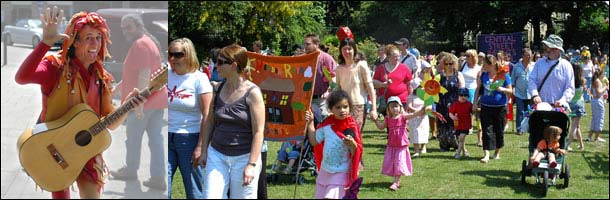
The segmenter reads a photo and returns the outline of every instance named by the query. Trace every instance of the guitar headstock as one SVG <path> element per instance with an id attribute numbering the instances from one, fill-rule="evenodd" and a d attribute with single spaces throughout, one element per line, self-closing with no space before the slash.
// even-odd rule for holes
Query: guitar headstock
<path id="1" fill-rule="evenodd" d="M 168 65 L 165 63 L 163 63 L 161 68 L 154 73 L 153 72 L 153 77 L 149 84 L 150 91 L 155 91 L 160 89 L 165 85 L 167 84 L 168 80 Z"/>

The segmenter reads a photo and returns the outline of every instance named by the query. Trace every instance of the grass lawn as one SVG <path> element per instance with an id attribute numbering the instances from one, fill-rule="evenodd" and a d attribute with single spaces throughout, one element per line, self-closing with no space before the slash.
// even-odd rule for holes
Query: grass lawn
<path id="1" fill-rule="evenodd" d="M 542 187 L 535 184 L 534 176 L 526 177 L 527 185 L 520 185 L 521 162 L 528 158 L 528 135 L 519 136 L 513 131 L 512 122 L 505 136 L 505 146 L 502 151 L 500 160 L 492 160 L 486 164 L 482 164 L 478 161 L 483 155 L 482 147 L 476 147 L 476 135 L 471 134 L 466 139 L 466 148 L 470 151 L 471 157 L 457 160 L 453 157 L 454 152 L 440 152 L 438 140 L 431 140 L 428 144 L 428 153 L 412 160 L 413 166 L 413 176 L 401 177 L 401 188 L 397 191 L 392 191 L 388 189 L 392 182 L 393 178 L 382 175 L 380 171 L 386 144 L 386 134 L 376 129 L 371 121 L 367 121 L 363 133 L 365 170 L 360 174 L 365 178 L 358 197 L 363 198 L 385 199 L 422 198 L 541 198 Z M 569 188 L 562 188 L 565 179 L 557 179 L 557 186 L 549 186 L 548 198 L 598 198 L 609 199 L 609 152 L 608 143 L 592 142 L 585 142 L 585 151 L 577 151 L 578 142 L 573 142 L 572 146 L 575 150 L 570 152 L 566 157 L 566 161 L 571 167 Z M 278 199 L 292 199 L 295 192 L 295 186 L 290 177 L 284 176 L 277 181 L 268 183 L 268 192 L 269 198 Z M 296 198 L 305 199 L 314 198 L 315 178 L 304 172 L 305 184 L 296 186 Z M 277 142 L 268 142 L 269 151 L 266 169 L 269 172 L 274 162 L 281 143 Z M 186 198 L 179 173 L 174 177 L 172 193 L 172 198 Z M 591 117 L 591 110 L 590 105 L 586 104 L 587 116 L 581 119 L 581 127 L 584 139 L 588 135 Z M 609 142 L 608 133 L 608 105 L 607 103 L 602 137 Z"/>

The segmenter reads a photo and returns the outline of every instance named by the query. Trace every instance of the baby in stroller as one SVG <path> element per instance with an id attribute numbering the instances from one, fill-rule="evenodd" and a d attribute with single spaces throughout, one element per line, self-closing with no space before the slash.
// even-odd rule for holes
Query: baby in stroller
<path id="1" fill-rule="evenodd" d="M 283 142 L 281 147 L 279 151 L 278 152 L 276 165 L 272 165 L 272 172 L 277 173 L 281 171 L 285 174 L 289 174 L 292 172 L 293 168 L 294 165 L 299 158 L 301 146 L 301 142 L 300 141 L 292 140 L 293 141 L 289 141 Z M 286 168 L 282 171 L 281 169 L 282 163 L 287 163 L 287 164 Z"/>
<path id="2" fill-rule="evenodd" d="M 556 126 L 549 126 L 543 131 L 544 138 L 538 142 L 537 147 L 534 152 L 530 158 L 530 162 L 534 167 L 538 167 L 541 159 L 546 157 L 548 159 L 550 168 L 555 168 L 557 165 L 556 159 L 556 155 L 563 155 L 568 152 L 560 148 L 560 144 L 559 142 L 561 138 L 562 129 Z"/>

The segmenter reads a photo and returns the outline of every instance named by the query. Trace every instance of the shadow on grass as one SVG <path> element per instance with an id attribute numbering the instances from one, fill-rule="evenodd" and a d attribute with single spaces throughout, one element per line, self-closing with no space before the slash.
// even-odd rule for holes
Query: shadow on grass
<path id="1" fill-rule="evenodd" d="M 608 179 L 609 177 L 609 158 L 607 154 L 605 154 L 598 152 L 591 152 L 589 153 L 582 153 L 581 155 L 588 165 L 591 170 L 595 175 L 596 176 L 585 176 L 586 179 Z"/>
<path id="2" fill-rule="evenodd" d="M 391 192 L 391 190 L 389 190 L 389 186 L 393 183 L 392 182 L 389 178 L 387 181 L 381 181 L 371 182 L 363 181 L 361 188 L 367 188 L 367 190 L 386 190 L 389 192 Z M 370 181 L 372 181 L 371 179 Z"/>
<path id="3" fill-rule="evenodd" d="M 267 184 L 270 185 L 276 185 L 283 186 L 292 185 L 296 184 L 295 179 L 296 176 L 293 174 L 282 174 L 278 173 L 275 181 L 273 181 L 271 177 L 267 179 Z M 304 181 L 302 185 L 311 185 L 309 184 L 315 185 L 316 178 L 309 175 L 309 171 L 300 174 L 299 177 L 305 177 Z M 301 184 L 297 185 L 301 187 Z"/>
<path id="4" fill-rule="evenodd" d="M 522 186 L 520 181 L 521 177 L 520 171 L 515 172 L 507 170 L 475 170 L 471 171 L 460 172 L 464 175 L 479 176 L 485 179 L 484 184 L 490 187 L 496 187 L 501 188 L 510 187 L 514 192 L 516 194 L 526 193 L 535 198 L 542 198 L 543 188 L 541 184 L 537 184 L 533 183 L 535 179 L 533 176 L 526 177 L 526 184 Z M 559 190 L 563 188 L 563 179 L 557 179 L 557 184 L 553 186 L 549 185 L 549 189 L 554 187 Z M 557 191 L 549 190 L 549 192 L 559 192 Z"/>

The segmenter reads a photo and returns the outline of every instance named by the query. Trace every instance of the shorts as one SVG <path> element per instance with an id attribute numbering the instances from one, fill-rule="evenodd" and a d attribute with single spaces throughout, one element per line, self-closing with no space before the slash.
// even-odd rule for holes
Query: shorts
<path id="1" fill-rule="evenodd" d="M 279 160 L 283 162 L 287 162 L 292 159 L 297 160 L 299 157 L 300 151 L 297 151 L 296 149 L 292 151 L 291 150 L 288 154 L 286 151 L 279 151 L 278 153 L 277 160 Z"/>
<path id="2" fill-rule="evenodd" d="M 469 135 L 470 131 L 471 130 L 454 130 L 455 136 L 458 137 L 462 134 L 467 135 Z"/>
<path id="3" fill-rule="evenodd" d="M 569 105 L 571 110 L 572 110 L 571 114 L 574 114 L 574 117 L 579 117 L 586 116 L 586 112 L 584 102 L 584 100 L 579 100 L 575 102 L 570 102 Z"/>

